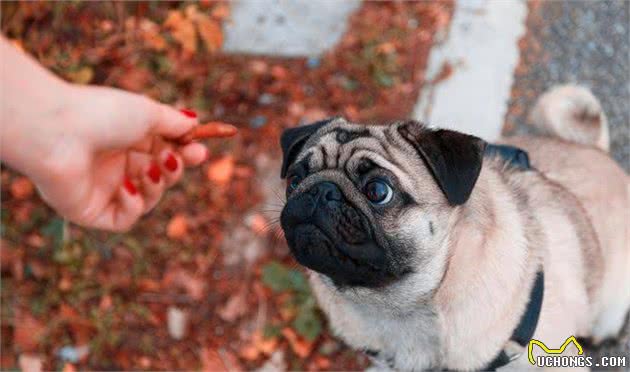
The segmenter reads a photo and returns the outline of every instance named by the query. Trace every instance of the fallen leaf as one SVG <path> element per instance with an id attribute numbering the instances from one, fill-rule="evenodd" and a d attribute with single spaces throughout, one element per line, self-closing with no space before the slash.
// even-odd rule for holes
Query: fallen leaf
<path id="1" fill-rule="evenodd" d="M 218 186 L 225 186 L 232 178 L 234 173 L 235 165 L 235 161 L 233 155 L 227 155 L 214 161 L 209 164 L 206 174 L 209 181 Z"/>
<path id="2" fill-rule="evenodd" d="M 222 47 L 223 41 L 223 34 L 219 23 L 216 21 L 209 18 L 205 15 L 201 13 L 197 13 L 195 20 L 199 34 L 206 47 L 207 51 L 211 53 L 218 51 Z"/>
<path id="3" fill-rule="evenodd" d="M 317 356 L 315 359 L 315 363 L 319 370 L 326 370 L 330 369 L 331 363 L 330 359 L 327 358 L 322 356 Z"/>
<path id="4" fill-rule="evenodd" d="M 305 358 L 309 356 L 313 348 L 314 343 L 301 339 L 292 329 L 287 327 L 282 330 L 282 335 L 286 338 L 294 353 L 301 358 Z"/>
<path id="5" fill-rule="evenodd" d="M 28 267 L 29 267 L 32 274 L 36 279 L 41 279 L 47 276 L 49 272 L 49 268 L 46 262 L 42 260 L 36 259 L 32 259 L 27 262 Z"/>
<path id="6" fill-rule="evenodd" d="M 18 347 L 21 352 L 33 352 L 37 350 L 40 341 L 46 332 L 46 327 L 44 323 L 40 321 L 24 310 L 20 309 L 16 311 L 14 323 L 13 343 Z"/>
<path id="7" fill-rule="evenodd" d="M 168 237 L 172 239 L 179 240 L 183 238 L 187 235 L 188 229 L 188 220 L 186 216 L 182 214 L 178 214 L 173 216 L 167 225 L 167 229 L 166 233 Z"/>
<path id="8" fill-rule="evenodd" d="M 210 372 L 227 371 L 227 369 L 222 359 L 219 354 L 216 350 L 207 348 L 203 348 L 200 353 L 200 357 L 202 366 L 202 371 Z"/>
<path id="9" fill-rule="evenodd" d="M 265 338 L 262 332 L 258 330 L 258 331 L 254 332 L 252 339 L 252 343 L 258 350 L 266 355 L 270 355 L 277 349 L 278 341 L 278 337 Z"/>
<path id="10" fill-rule="evenodd" d="M 197 301 L 203 299 L 206 291 L 206 282 L 200 277 L 192 275 L 187 271 L 177 267 L 176 269 L 170 270 L 164 275 L 163 282 L 164 287 L 173 287 L 184 289 L 192 299 L 197 300 Z"/>
<path id="11" fill-rule="evenodd" d="M 75 71 L 70 71 L 65 74 L 68 79 L 77 84 L 87 84 L 91 82 L 94 76 L 94 72 L 92 68 L 88 66 L 85 66 Z"/>
<path id="12" fill-rule="evenodd" d="M 219 3 L 212 9 L 211 14 L 211 16 L 219 20 L 223 20 L 228 17 L 229 17 L 230 13 L 230 7 L 226 4 L 230 4 L 228 3 Z"/>
<path id="13" fill-rule="evenodd" d="M 218 309 L 218 315 L 224 320 L 228 322 L 232 322 L 239 318 L 247 312 L 247 303 L 246 299 L 247 293 L 245 290 L 241 290 L 230 297 L 224 306 Z"/>
<path id="14" fill-rule="evenodd" d="M 188 19 L 178 10 L 173 10 L 169 12 L 163 26 L 170 30 L 173 37 L 182 47 L 184 51 L 191 53 L 195 53 L 197 49 L 197 39 L 194 25 L 192 20 Z"/>
<path id="15" fill-rule="evenodd" d="M 151 366 L 151 359 L 145 356 L 141 356 L 143 357 L 139 358 L 139 362 L 140 366 L 144 369 L 149 369 Z"/>
<path id="16" fill-rule="evenodd" d="M 76 368 L 73 364 L 69 363 L 66 363 L 63 367 L 62 372 L 76 372 Z"/>
<path id="17" fill-rule="evenodd" d="M 112 307 L 113 303 L 112 299 L 110 295 L 104 295 L 101 299 L 99 305 L 99 309 L 103 311 L 109 310 Z"/>
<path id="18" fill-rule="evenodd" d="M 26 177 L 18 177 L 11 183 L 10 188 L 11 194 L 15 199 L 22 200 L 30 198 L 33 195 L 34 187 L 31 181 Z"/>
<path id="19" fill-rule="evenodd" d="M 130 67 L 118 78 L 117 83 L 123 89 L 135 92 L 141 92 L 150 81 L 151 79 L 151 72 L 144 68 Z"/>
<path id="20" fill-rule="evenodd" d="M 59 280 L 58 287 L 60 291 L 65 292 L 71 289 L 72 287 L 72 280 L 69 274 L 65 273 L 63 273 L 61 279 Z"/>
<path id="21" fill-rule="evenodd" d="M 282 66 L 278 65 L 274 65 L 271 69 L 271 75 L 278 80 L 285 80 L 288 74 L 287 69 Z"/>
<path id="22" fill-rule="evenodd" d="M 237 178 L 244 179 L 248 179 L 252 178 L 255 174 L 255 172 L 253 168 L 248 166 L 237 166 L 234 171 L 234 177 Z"/>
<path id="23" fill-rule="evenodd" d="M 250 62 L 249 63 L 249 67 L 252 72 L 259 75 L 265 74 L 268 70 L 268 63 L 262 60 L 254 60 Z"/>
<path id="24" fill-rule="evenodd" d="M 148 19 L 144 18 L 140 21 L 139 26 L 144 44 L 150 49 L 157 51 L 161 51 L 165 49 L 167 45 L 165 39 L 160 35 L 159 31 L 159 27 L 153 22 Z"/>
<path id="25" fill-rule="evenodd" d="M 43 248 L 46 243 L 44 239 L 40 234 L 34 233 L 33 234 L 29 234 L 29 235 L 26 239 L 26 244 L 30 246 L 36 248 Z"/>

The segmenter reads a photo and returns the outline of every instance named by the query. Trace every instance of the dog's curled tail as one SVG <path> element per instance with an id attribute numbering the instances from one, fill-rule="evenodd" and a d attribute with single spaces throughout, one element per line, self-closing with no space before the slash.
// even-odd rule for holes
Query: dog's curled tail
<path id="1" fill-rule="evenodd" d="M 575 85 L 562 85 L 553 88 L 542 95 L 537 101 L 529 116 L 529 123 L 545 134 L 555 136 L 565 140 L 596 147 L 605 151 L 609 151 L 609 131 L 606 116 L 597 98 L 586 88 Z"/>

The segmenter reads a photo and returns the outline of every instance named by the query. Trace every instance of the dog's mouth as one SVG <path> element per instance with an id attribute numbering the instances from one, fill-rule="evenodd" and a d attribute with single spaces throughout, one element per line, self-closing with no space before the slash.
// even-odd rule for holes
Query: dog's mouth
<path id="1" fill-rule="evenodd" d="M 395 278 L 386 270 L 384 252 L 374 242 L 368 241 L 358 245 L 336 242 L 328 235 L 325 229 L 311 223 L 303 223 L 289 229 L 285 229 L 285 234 L 292 253 L 298 262 L 308 268 L 327 276 L 338 286 L 353 286 L 376 287 L 385 285 Z"/>

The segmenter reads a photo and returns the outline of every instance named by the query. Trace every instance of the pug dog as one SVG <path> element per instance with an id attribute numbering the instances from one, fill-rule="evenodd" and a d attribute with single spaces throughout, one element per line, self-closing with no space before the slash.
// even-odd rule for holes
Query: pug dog
<path id="1" fill-rule="evenodd" d="M 380 367 L 402 370 L 446 369 L 465 370 L 530 367 L 525 346 L 533 338 L 555 349 L 571 336 L 587 338 L 595 342 L 618 335 L 630 308 L 629 177 L 608 155 L 608 126 L 599 102 L 587 89 L 565 85 L 542 95 L 531 113 L 532 124 L 544 133 L 540 136 L 519 136 L 503 139 L 493 146 L 474 136 L 446 129 L 435 129 L 412 120 L 385 125 L 363 125 L 336 118 L 286 130 L 281 137 L 283 156 L 281 176 L 287 180 L 286 201 L 280 220 L 289 248 L 297 261 L 308 269 L 312 289 L 334 332 L 351 347 L 367 352 Z M 563 355 L 578 353 L 575 347 L 568 347 Z"/>

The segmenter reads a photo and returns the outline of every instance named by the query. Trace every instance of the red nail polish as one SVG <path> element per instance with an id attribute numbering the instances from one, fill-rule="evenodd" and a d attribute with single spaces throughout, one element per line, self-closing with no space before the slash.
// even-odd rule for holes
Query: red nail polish
<path id="1" fill-rule="evenodd" d="M 155 183 L 158 183 L 160 179 L 161 175 L 161 173 L 160 169 L 157 164 L 154 163 L 153 162 L 147 172 L 148 177 Z"/>
<path id="2" fill-rule="evenodd" d="M 193 111 L 189 109 L 181 109 L 180 112 L 181 112 L 188 117 L 192 118 L 196 118 L 197 116 L 197 114 Z"/>
<path id="3" fill-rule="evenodd" d="M 164 163 L 164 165 L 168 170 L 172 172 L 178 169 L 178 165 L 177 161 L 173 154 L 169 154 L 166 159 Z"/>
<path id="4" fill-rule="evenodd" d="M 134 184 L 126 177 L 124 180 L 124 184 L 123 182 L 125 188 L 131 195 L 135 195 L 137 194 L 137 190 Z"/>

